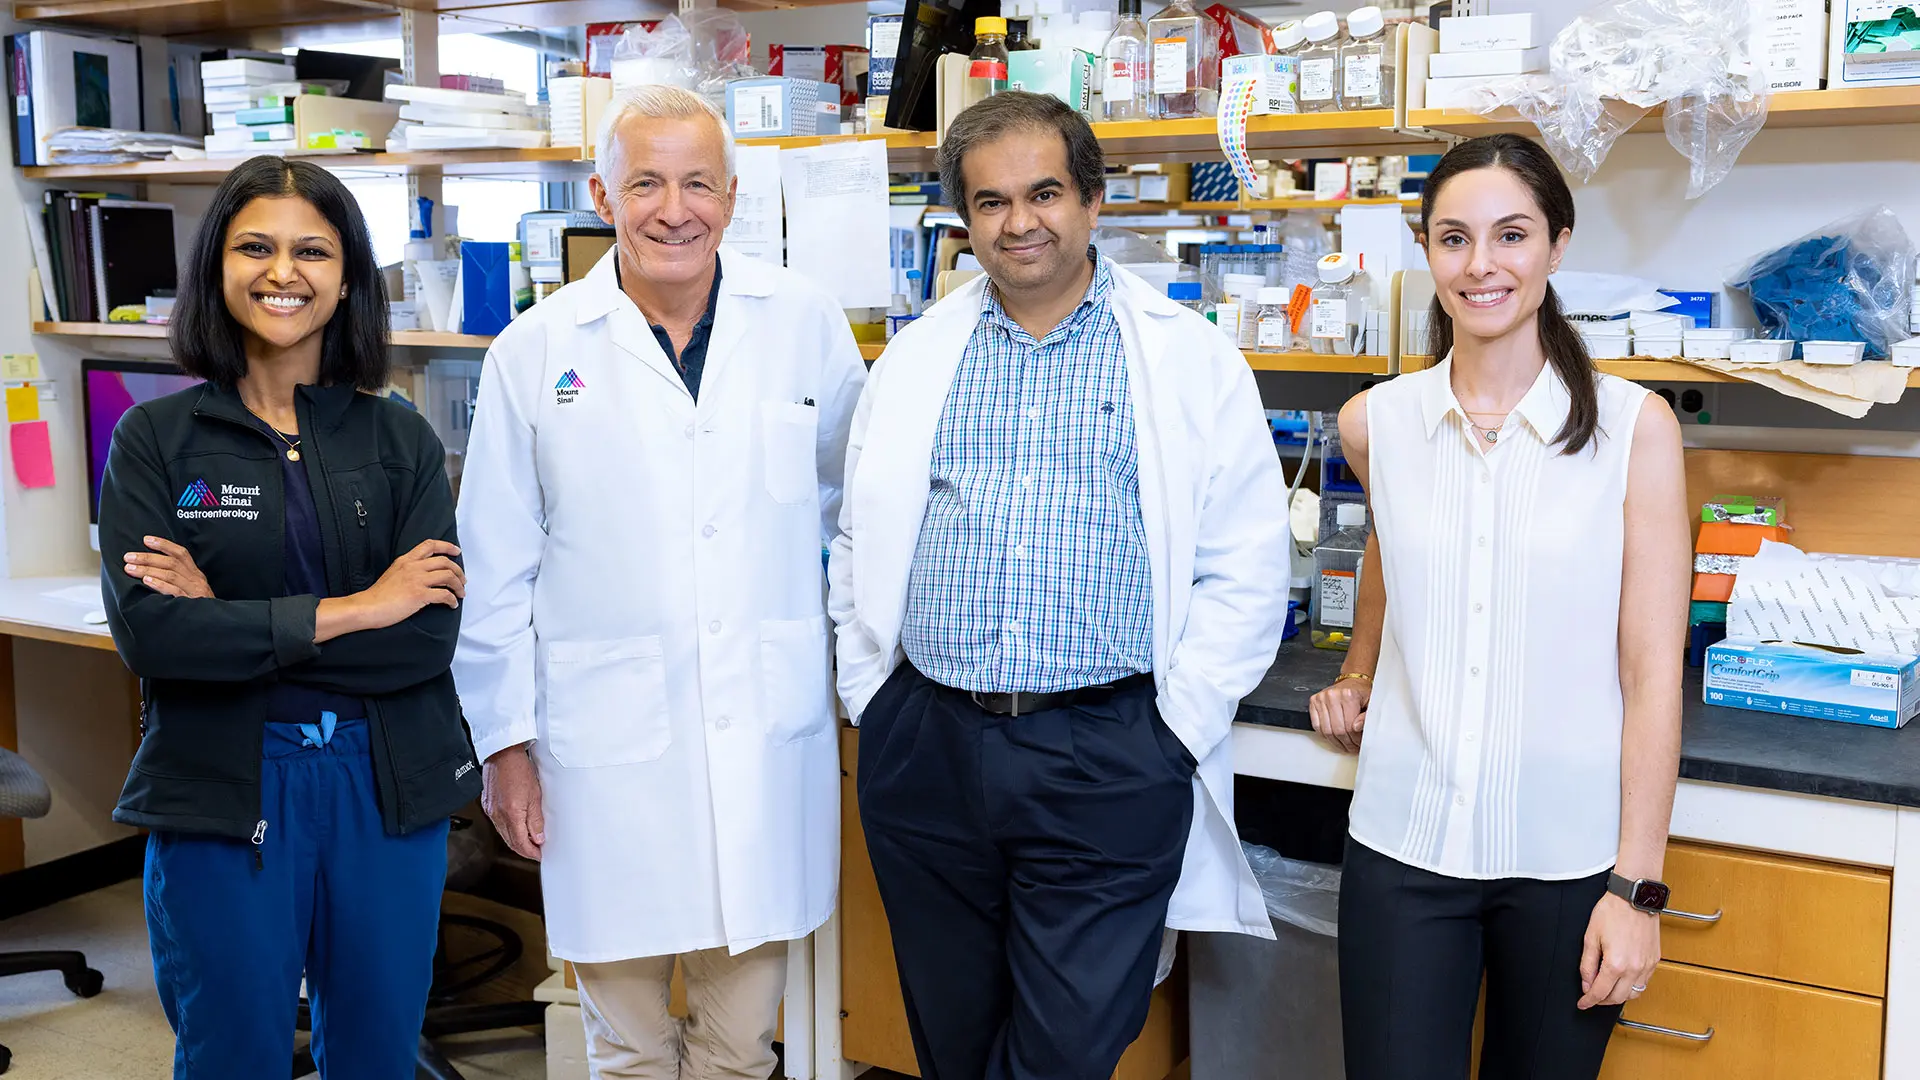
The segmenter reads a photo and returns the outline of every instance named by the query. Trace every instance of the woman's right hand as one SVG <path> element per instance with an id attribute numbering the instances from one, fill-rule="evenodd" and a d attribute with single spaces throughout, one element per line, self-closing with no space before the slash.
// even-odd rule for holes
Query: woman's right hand
<path id="1" fill-rule="evenodd" d="M 354 598 L 366 614 L 366 629 L 380 629 L 398 624 L 430 604 L 441 604 L 456 609 L 464 595 L 466 581 L 463 569 L 452 559 L 461 552 L 454 544 L 441 540 L 427 540 L 394 561 L 375 583 Z"/>
<path id="2" fill-rule="evenodd" d="M 1365 723 L 1365 716 L 1372 690 L 1372 679 L 1355 678 L 1341 680 L 1310 698 L 1309 706 L 1310 717 L 1315 731 L 1332 742 L 1344 753 L 1358 753 Z"/>

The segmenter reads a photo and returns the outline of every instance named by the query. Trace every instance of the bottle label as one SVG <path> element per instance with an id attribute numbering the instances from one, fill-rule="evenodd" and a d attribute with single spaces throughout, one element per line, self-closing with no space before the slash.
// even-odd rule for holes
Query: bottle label
<path id="1" fill-rule="evenodd" d="M 1289 347 L 1291 340 L 1291 328 L 1285 314 L 1263 316 L 1259 322 L 1257 344 L 1262 351 L 1271 349 L 1284 350 Z"/>
<path id="2" fill-rule="evenodd" d="M 1344 97 L 1370 99 L 1379 97 L 1381 87 L 1381 57 L 1377 54 L 1370 53 L 1346 57 Z"/>
<path id="3" fill-rule="evenodd" d="M 1124 59 L 1115 59 L 1110 61 L 1103 90 L 1104 99 L 1110 102 L 1130 103 L 1134 98 L 1137 83 L 1145 81 L 1146 65 L 1135 61 Z"/>
<path id="4" fill-rule="evenodd" d="M 1318 339 L 1331 339 L 1340 340 L 1348 337 L 1349 327 L 1346 308 L 1348 303 L 1343 299 L 1321 299 L 1313 302 L 1311 336 Z"/>
<path id="5" fill-rule="evenodd" d="M 1322 570 L 1319 575 L 1319 623 L 1324 626 L 1351 629 L 1353 625 L 1358 593 L 1358 571 Z"/>
<path id="6" fill-rule="evenodd" d="M 1300 68 L 1300 98 L 1305 101 L 1331 101 L 1334 96 L 1333 88 L 1335 68 L 1335 61 L 1330 57 L 1304 61 Z"/>
<path id="7" fill-rule="evenodd" d="M 969 65 L 967 77 L 971 79 L 989 80 L 1004 83 L 1008 78 L 1008 63 L 995 59 L 971 59 Z"/>
<path id="8" fill-rule="evenodd" d="M 1183 37 L 1157 39 L 1153 42 L 1152 77 L 1154 93 L 1164 95 L 1185 94 L 1189 88 L 1189 72 L 1188 41 Z"/>

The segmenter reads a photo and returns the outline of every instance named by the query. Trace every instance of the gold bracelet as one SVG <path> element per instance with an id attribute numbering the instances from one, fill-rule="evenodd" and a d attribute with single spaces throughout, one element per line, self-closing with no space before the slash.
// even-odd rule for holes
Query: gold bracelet
<path id="1" fill-rule="evenodd" d="M 1356 672 L 1341 673 L 1334 682 L 1336 686 L 1340 681 L 1353 680 L 1364 680 L 1371 685 L 1374 680 L 1371 674 Z"/>

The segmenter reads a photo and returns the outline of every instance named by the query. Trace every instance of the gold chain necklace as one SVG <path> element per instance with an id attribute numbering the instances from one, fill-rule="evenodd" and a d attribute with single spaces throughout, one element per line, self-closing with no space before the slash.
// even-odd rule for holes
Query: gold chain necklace
<path id="1" fill-rule="evenodd" d="M 249 413 L 255 416 L 269 432 L 286 445 L 285 456 L 289 462 L 298 462 L 302 459 L 299 449 L 302 440 L 289 438 L 274 425 L 266 421 L 256 413 L 249 409 Z"/>

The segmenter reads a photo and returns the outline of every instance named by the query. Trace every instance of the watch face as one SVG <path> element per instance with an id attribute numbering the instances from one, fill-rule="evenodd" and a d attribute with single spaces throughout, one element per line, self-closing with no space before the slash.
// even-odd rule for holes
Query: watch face
<path id="1" fill-rule="evenodd" d="M 1631 902 L 1634 907 L 1649 911 L 1663 911 L 1667 906 L 1670 894 L 1670 887 L 1659 881 L 1643 879 L 1634 882 Z"/>

